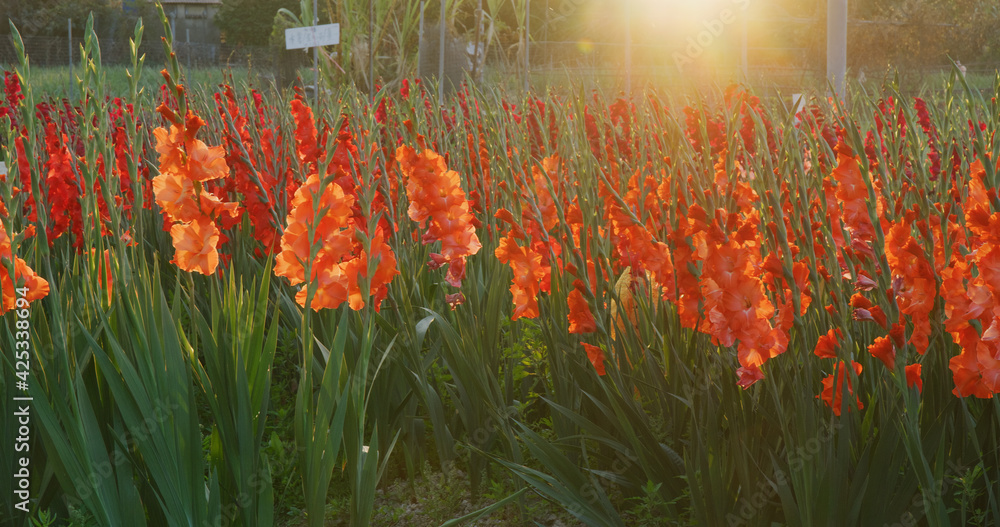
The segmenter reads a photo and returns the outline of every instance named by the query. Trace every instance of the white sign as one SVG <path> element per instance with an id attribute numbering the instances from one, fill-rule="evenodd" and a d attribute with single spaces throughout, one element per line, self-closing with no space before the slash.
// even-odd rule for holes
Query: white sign
<path id="1" fill-rule="evenodd" d="M 323 25 L 295 28 L 289 28 L 285 30 L 286 49 L 300 49 L 340 44 L 340 35 L 339 24 L 327 24 Z"/>

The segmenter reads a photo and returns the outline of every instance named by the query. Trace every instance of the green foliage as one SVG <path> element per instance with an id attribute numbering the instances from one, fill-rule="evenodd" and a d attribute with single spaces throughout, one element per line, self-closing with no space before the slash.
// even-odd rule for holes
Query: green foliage
<path id="1" fill-rule="evenodd" d="M 947 363 L 956 345 L 940 331 L 922 360 L 927 373 L 922 395 L 865 353 L 877 333 L 845 312 L 853 286 L 836 273 L 816 288 L 813 305 L 794 318 L 788 351 L 767 364 L 767 379 L 745 391 L 735 385 L 736 350 L 682 325 L 676 308 L 639 290 L 636 324 L 618 323 L 608 308 L 624 296 L 613 287 L 610 240 L 596 235 L 582 247 L 562 247 L 563 262 L 599 261 L 589 304 L 598 330 L 584 337 L 567 332 L 566 295 L 576 278 L 553 272 L 536 320 L 511 321 L 510 269 L 494 258 L 500 221 L 481 213 L 483 248 L 467 262 L 463 304 L 450 308 L 441 274 L 426 265 L 433 248 L 417 243 L 417 227 L 403 219 L 392 234 L 400 273 L 380 309 L 313 311 L 299 307 L 287 282 L 270 278 L 271 263 L 251 256 L 257 240 L 241 240 L 221 277 L 193 277 L 166 265 L 171 249 L 158 212 L 136 209 L 130 218 L 112 206 L 106 221 L 142 240 L 136 247 L 89 224 L 82 236 L 98 251 L 77 253 L 65 238 L 49 247 L 44 229 L 16 250 L 51 279 L 52 292 L 32 313 L 33 345 L 40 352 L 31 394 L 35 398 L 40 472 L 52 475 L 38 482 L 39 522 L 68 521 L 76 525 L 184 525 L 203 520 L 210 525 L 271 525 L 307 517 L 310 526 L 339 521 L 358 526 L 412 520 L 400 504 L 415 502 L 428 517 L 452 525 L 493 514 L 514 525 L 556 508 L 588 525 L 815 525 L 894 524 L 910 519 L 932 525 L 997 523 L 997 445 L 1000 402 L 953 398 Z M 414 129 L 399 126 L 387 144 L 415 143 L 417 133 L 449 156 L 449 165 L 462 174 L 475 174 L 477 153 L 467 142 L 482 130 L 501 204 L 518 212 L 535 210 L 538 197 L 518 184 L 537 162 L 511 111 L 498 111 L 511 93 L 473 90 L 465 97 L 486 110 L 449 123 L 460 112 L 425 112 L 420 98 L 390 98 Z M 623 125 L 597 109 L 611 98 L 570 93 L 542 96 L 562 131 L 547 147 L 568 159 L 585 225 L 601 228 L 598 181 L 619 201 L 625 186 L 610 184 L 605 168 L 587 155 L 586 115 L 595 115 L 596 129 L 620 134 Z M 830 173 L 819 157 L 833 155 L 824 139 L 791 124 L 794 117 L 775 100 L 766 103 L 781 145 L 780 156 L 745 156 L 740 162 L 761 199 L 776 200 L 771 173 L 796 174 L 782 188 L 803 201 Z M 627 142 L 608 143 L 622 174 L 637 173 L 669 152 L 688 178 L 670 183 L 698 185 L 714 161 L 693 150 L 682 118 L 662 116 L 661 103 L 680 108 L 684 100 L 634 99 L 633 127 L 663 143 L 655 152 L 614 152 Z M 96 161 L 116 158 L 105 120 L 108 70 L 101 66 L 95 33 L 90 30 L 77 125 L 88 137 L 81 148 L 83 178 L 90 188 L 100 179 Z M 865 364 L 865 375 L 851 379 L 865 410 L 852 401 L 837 418 L 815 396 L 828 367 L 810 354 L 819 336 L 832 326 L 845 329 L 844 353 Z M 969 89 L 934 106 L 943 140 L 985 153 L 983 138 L 969 139 L 966 122 L 996 117 L 982 115 L 988 104 Z M 316 110 L 320 124 L 333 131 L 346 113 L 354 138 L 378 137 L 378 130 L 365 93 L 345 87 Z M 139 154 L 156 166 L 149 99 L 142 99 L 137 56 L 119 89 L 142 113 L 124 125 L 138 148 L 127 161 L 134 177 Z M 873 128 L 878 101 L 857 95 L 852 108 L 825 109 L 850 129 L 846 141 L 863 152 L 862 132 Z M 948 178 L 931 181 L 921 164 L 926 152 L 896 136 L 887 137 L 886 157 L 916 148 L 906 182 L 948 196 Z M 196 87 L 183 102 L 209 121 L 207 143 L 219 144 L 219 131 L 233 126 Z M 774 221 L 776 233 L 763 242 L 788 249 L 784 219 L 804 220 L 775 201 L 760 207 L 762 225 Z M 390 148 L 370 148 L 368 165 L 352 178 L 395 177 Z M 98 255 L 106 247 L 110 251 L 114 290 L 109 299 L 98 275 Z M 607 374 L 600 377 L 580 347 L 583 340 L 605 349 Z M 818 258 L 814 246 L 803 244 L 798 253 L 812 264 L 838 269 L 837 254 Z M 401 187 L 381 196 L 401 219 L 408 204 Z M 31 109 L 39 86 L 24 60 L 20 67 Z M 41 152 L 35 120 L 25 125 L 28 152 Z M 720 116 L 720 128 L 730 133 L 746 125 L 728 112 Z M 38 189 L 46 174 L 41 160 L 32 160 L 31 185 Z M 262 107 L 287 107 L 287 96 L 265 92 Z M 283 174 L 302 167 L 270 158 L 268 169 Z M 812 230 L 817 244 L 833 237 L 829 226 L 821 222 Z M 288 132 L 293 126 L 286 113 L 274 113 L 274 126 Z M 721 94 L 711 93 L 692 111 L 701 116 Z M 375 202 L 375 185 L 363 185 L 362 208 Z M 907 137 L 923 133 L 907 113 Z M 760 126 L 747 143 L 768 144 Z M 101 211 L 94 195 L 87 195 L 84 210 Z M 901 100 L 897 85 L 887 85 L 880 93 Z M 10 178 L 3 183 L 4 198 L 14 207 Z M 7 324 L 0 338 L 12 349 L 12 328 Z M 294 133 L 273 135 L 287 148 Z M 179 80 L 182 70 L 174 60 L 167 65 Z M 370 233 L 380 221 L 365 212 Z M 259 141 L 260 128 L 251 128 L 248 141 Z M 535 103 L 516 98 L 519 109 Z M 407 491 L 392 488 L 407 479 Z"/>
<path id="2" fill-rule="evenodd" d="M 291 9 L 297 5 L 296 0 L 223 0 L 214 20 L 216 25 L 222 33 L 223 41 L 228 44 L 235 45 L 264 46 L 269 44 L 275 17 L 279 9 Z"/>

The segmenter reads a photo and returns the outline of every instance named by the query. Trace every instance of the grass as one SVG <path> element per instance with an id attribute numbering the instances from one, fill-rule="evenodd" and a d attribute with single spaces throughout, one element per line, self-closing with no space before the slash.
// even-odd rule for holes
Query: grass
<path id="1" fill-rule="evenodd" d="M 266 69 L 258 69 L 242 66 L 235 67 L 201 67 L 184 70 L 183 83 L 198 89 L 213 90 L 219 85 L 227 82 L 230 77 L 234 80 L 234 86 L 246 86 L 264 91 L 276 89 L 274 74 Z M 32 67 L 32 89 L 47 98 L 70 98 L 70 94 L 78 92 L 78 87 L 72 86 L 69 67 Z M 102 70 L 106 77 L 105 91 L 111 98 L 128 96 L 129 91 L 128 68 L 121 65 L 105 65 Z M 157 64 L 147 64 L 140 78 L 140 86 L 143 91 L 143 100 L 152 102 L 157 100 L 163 79 L 159 74 Z M 312 71 L 299 71 L 301 78 L 312 79 Z M 76 79 L 82 71 L 76 67 L 73 71 L 73 75 Z M 14 65 L 2 65 L 0 69 L 11 70 Z"/>

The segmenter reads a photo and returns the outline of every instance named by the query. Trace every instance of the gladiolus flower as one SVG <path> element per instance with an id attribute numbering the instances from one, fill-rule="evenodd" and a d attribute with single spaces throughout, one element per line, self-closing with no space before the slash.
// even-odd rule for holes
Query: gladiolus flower
<path id="1" fill-rule="evenodd" d="M 840 336 L 842 338 L 842 333 L 840 329 L 831 329 L 824 335 L 820 336 L 813 353 L 818 357 L 823 358 L 837 358 L 836 350 Z"/>
<path id="2" fill-rule="evenodd" d="M 923 365 L 918 363 L 905 366 L 905 372 L 907 384 L 909 388 L 917 387 L 918 392 L 922 392 L 922 379 L 921 374 Z"/>
<path id="3" fill-rule="evenodd" d="M 454 310 L 460 305 L 465 304 L 465 299 L 464 295 L 460 292 L 452 294 L 446 295 L 446 301 L 449 305 L 452 310 Z"/>
<path id="4" fill-rule="evenodd" d="M 189 272 L 194 271 L 208 276 L 215 272 L 219 262 L 219 255 L 216 247 L 219 236 L 219 232 L 215 224 L 210 218 L 203 216 L 189 223 L 179 223 L 172 226 L 170 232 L 175 250 L 175 257 L 170 261 L 181 269 Z"/>
<path id="5" fill-rule="evenodd" d="M 827 376 L 822 380 L 823 388 L 822 393 L 815 398 L 820 398 L 826 405 L 832 408 L 834 415 L 841 416 L 842 396 L 844 389 L 846 362 L 840 361 L 837 366 L 836 379 L 836 387 L 834 381 L 834 373 Z M 856 375 L 860 375 L 862 371 L 862 364 L 852 361 L 852 366 Z M 850 394 L 855 394 L 850 379 L 847 379 L 847 392 Z M 863 409 L 864 406 L 858 397 L 856 402 L 859 409 Z"/>
<path id="6" fill-rule="evenodd" d="M 739 379 L 737 384 L 744 389 L 748 389 L 753 384 L 764 378 L 762 370 L 757 365 L 750 365 L 752 366 L 741 367 L 737 369 L 737 374 Z"/>
<path id="7" fill-rule="evenodd" d="M 494 254 L 500 262 L 509 264 L 514 273 L 513 281 L 510 289 L 515 307 L 511 320 L 516 320 L 521 317 L 536 318 L 539 314 L 538 310 L 537 297 L 542 281 L 550 270 L 543 267 L 541 255 L 536 254 L 526 247 L 519 247 L 511 231 L 507 236 L 501 240 Z"/>
<path id="8" fill-rule="evenodd" d="M 895 360 L 895 349 L 891 340 L 888 337 L 882 336 L 876 338 L 874 342 L 866 348 L 872 355 L 882 361 L 889 370 L 894 370 Z"/>
<path id="9" fill-rule="evenodd" d="M 469 202 L 461 186 L 459 174 L 447 168 L 444 158 L 431 150 L 418 154 L 411 148 L 403 146 L 396 151 L 396 159 L 406 179 L 406 190 L 409 201 L 408 216 L 426 230 L 421 239 L 423 244 L 441 241 L 440 254 L 450 267 L 446 277 L 451 285 L 459 287 L 464 274 L 465 258 L 477 253 L 482 246 L 476 234 Z"/>
<path id="10" fill-rule="evenodd" d="M 605 376 L 606 372 L 604 363 L 605 357 L 603 350 L 599 347 L 585 343 L 581 343 L 587 352 L 588 358 L 596 370 L 599 376 Z"/>
<path id="11" fill-rule="evenodd" d="M 568 295 L 568 303 L 569 311 L 567 316 L 569 323 L 569 333 L 574 334 L 583 334 L 595 332 L 597 330 L 595 317 L 591 314 L 588 303 L 579 289 L 574 288 Z"/>
<path id="12" fill-rule="evenodd" d="M 29 302 L 39 300 L 47 296 L 49 291 L 49 283 L 32 270 L 21 257 L 14 257 L 12 252 L 11 241 L 8 236 L 2 220 L 0 220 L 0 291 L 2 291 L 2 299 L 0 299 L 0 315 L 14 309 L 17 305 L 17 287 L 22 287 L 28 290 L 24 298 Z M 13 257 L 14 281 L 12 281 L 7 265 Z"/>

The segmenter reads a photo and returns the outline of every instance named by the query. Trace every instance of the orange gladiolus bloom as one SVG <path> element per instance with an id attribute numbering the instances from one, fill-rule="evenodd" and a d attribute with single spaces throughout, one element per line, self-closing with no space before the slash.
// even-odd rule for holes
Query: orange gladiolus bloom
<path id="1" fill-rule="evenodd" d="M 499 245 L 495 251 L 495 255 L 501 263 L 509 264 L 514 273 L 513 282 L 510 289 L 515 307 L 511 320 L 516 320 L 522 317 L 535 318 L 539 315 L 537 297 L 542 282 L 550 270 L 542 266 L 542 257 L 527 248 L 518 246 L 512 231 L 508 233 L 507 237 L 501 239 Z"/>
<path id="2" fill-rule="evenodd" d="M 568 302 L 569 312 L 567 316 L 569 323 L 569 333 L 574 334 L 583 334 L 595 332 L 597 328 L 595 319 L 590 310 L 588 303 L 579 289 L 573 288 L 568 295 Z"/>
<path id="3" fill-rule="evenodd" d="M 581 343 L 587 352 L 588 358 L 596 370 L 599 376 L 604 376 L 606 373 L 604 362 L 605 358 L 603 350 L 600 347 L 591 345 L 586 343 Z"/>
<path id="4" fill-rule="evenodd" d="M 558 171 L 560 167 L 560 158 L 555 155 L 542 159 L 541 163 L 542 167 L 532 166 L 532 177 L 535 203 L 541 215 L 538 219 L 545 231 L 551 231 L 559 222 L 556 204 L 552 194 L 549 190 L 548 181 L 551 181 L 554 192 L 558 195 L 560 191 L 560 181 Z M 533 207 L 526 202 L 522 210 L 532 210 L 531 216 L 534 216 Z"/>
<path id="5" fill-rule="evenodd" d="M 165 215 L 165 225 L 169 225 L 175 252 L 172 262 L 185 271 L 195 271 L 207 275 L 216 272 L 219 261 L 218 245 L 223 237 L 216 221 L 225 219 L 234 220 L 239 217 L 239 203 L 227 203 L 202 186 L 205 182 L 229 176 L 223 147 L 210 147 L 194 137 L 205 122 L 190 111 L 183 122 L 166 107 L 161 106 L 160 111 L 172 122 L 169 131 L 161 127 L 154 130 L 159 156 L 159 174 L 152 180 L 155 199 Z"/>
<path id="6" fill-rule="evenodd" d="M 0 299 L 0 315 L 16 308 L 17 298 L 16 287 L 23 287 L 28 289 L 25 299 L 30 302 L 44 298 L 49 293 L 49 283 L 29 267 L 25 261 L 19 257 L 14 257 L 14 281 L 12 281 L 7 265 L 13 255 L 10 238 L 8 236 L 2 220 L 0 220 L 0 290 L 2 290 L 2 299 Z"/>
<path id="7" fill-rule="evenodd" d="M 181 174 L 193 181 L 203 182 L 228 176 L 229 168 L 225 160 L 225 152 L 222 146 L 208 147 L 203 141 L 193 138 L 205 122 L 190 112 L 183 128 L 172 123 L 169 132 L 162 127 L 154 129 L 154 136 L 157 141 L 156 149 L 160 156 L 160 171 Z"/>
<path id="8" fill-rule="evenodd" d="M 443 157 L 428 149 L 418 155 L 411 147 L 401 146 L 396 153 L 396 159 L 406 179 L 406 190 L 409 201 L 408 217 L 426 229 L 421 240 L 423 244 L 441 241 L 441 252 L 435 264 L 450 266 L 446 278 L 451 286 L 460 287 L 464 271 L 465 258 L 477 253 L 481 247 L 473 222 L 474 218 L 469 201 L 461 186 L 461 181 L 458 173 L 448 169 Z"/>
<path id="9" fill-rule="evenodd" d="M 182 174 L 169 172 L 162 172 L 153 179 L 153 188 L 157 204 L 173 221 L 192 221 L 202 214 L 201 213 L 194 187 L 193 182 Z"/>
<path id="10" fill-rule="evenodd" d="M 896 352 L 891 339 L 885 336 L 881 336 L 876 338 L 874 342 L 866 348 L 872 355 L 882 361 L 889 370 L 894 370 Z"/>
<path id="11" fill-rule="evenodd" d="M 5 264 L 0 270 L 0 289 L 2 289 L 2 306 L 0 306 L 0 315 L 5 313 L 15 308 L 17 299 L 16 287 L 24 287 L 28 289 L 28 294 L 24 297 L 30 302 L 44 298 L 49 292 L 49 283 L 31 269 L 23 259 L 16 257 L 14 261 L 14 266 L 16 285 L 11 279 Z"/>
<path id="12" fill-rule="evenodd" d="M 897 304 L 903 314 L 911 316 L 914 327 L 910 340 L 919 354 L 923 354 L 927 349 L 932 328 L 930 315 L 933 310 L 937 294 L 936 280 L 934 270 L 928 261 L 920 244 L 912 237 L 909 222 L 903 221 L 892 226 L 885 238 L 885 255 L 893 276 L 903 285 L 896 293 Z"/>
<path id="13" fill-rule="evenodd" d="M 181 269 L 189 272 L 194 271 L 206 275 L 211 275 L 216 271 L 219 261 L 219 255 L 216 247 L 219 237 L 219 232 L 214 222 L 205 215 L 191 222 L 174 224 L 170 230 L 176 254 L 171 262 L 177 265 Z"/>
<path id="14" fill-rule="evenodd" d="M 822 399 L 825 404 L 831 408 L 836 416 L 840 416 L 841 414 L 843 388 L 845 377 L 846 362 L 842 361 L 837 365 L 836 380 L 834 384 L 834 374 L 830 374 L 822 380 L 823 388 L 821 394 L 815 397 Z M 862 371 L 862 365 L 852 361 L 852 366 L 856 375 L 860 375 Z M 847 393 L 854 394 L 853 387 L 849 379 L 847 379 Z M 858 397 L 856 401 L 859 409 L 863 409 L 864 406 Z"/>
<path id="15" fill-rule="evenodd" d="M 345 194 L 341 187 L 330 181 L 323 189 L 319 199 L 318 208 L 326 211 L 315 226 L 315 243 L 319 246 L 311 265 L 311 275 L 308 280 L 317 282 L 318 286 L 310 307 L 315 310 L 337 307 L 349 297 L 349 279 L 342 265 L 344 259 L 352 255 L 354 247 L 354 230 L 347 226 L 355 196 Z M 307 281 L 305 265 L 313 255 L 308 234 L 310 227 L 317 223 L 313 197 L 320 192 L 320 177 L 313 172 L 296 191 L 290 204 L 292 208 L 287 215 L 287 225 L 280 241 L 281 251 L 275 259 L 274 275 L 288 278 L 293 286 Z M 302 287 L 296 296 L 296 301 L 305 308 L 307 288 Z"/>
<path id="16" fill-rule="evenodd" d="M 953 337 L 963 350 L 960 354 L 950 359 L 949 366 L 953 373 L 955 387 L 952 392 L 958 397 L 964 397 L 971 395 L 980 398 L 992 398 L 994 393 L 1000 392 L 1000 360 L 996 359 L 998 346 L 996 338 L 989 341 L 983 340 L 974 327 L 970 325 L 961 331 L 953 332 Z"/>
<path id="17" fill-rule="evenodd" d="M 375 309 L 379 311 L 381 304 L 388 292 L 388 285 L 399 272 L 394 253 L 385 240 L 385 234 L 381 228 L 377 228 L 375 234 L 371 240 L 369 258 L 377 259 L 378 263 L 370 281 L 369 287 Z"/>
<path id="18" fill-rule="evenodd" d="M 108 249 L 104 249 L 102 258 L 97 261 L 96 268 L 98 276 L 98 284 L 101 289 L 105 291 L 109 305 L 112 300 L 113 286 L 113 282 L 111 270 L 110 253 Z M 91 248 L 91 256 L 96 258 L 95 250 Z"/>
<path id="19" fill-rule="evenodd" d="M 823 358 L 837 358 L 836 349 L 837 348 L 839 339 L 842 335 L 841 329 L 831 329 L 824 335 L 820 336 L 813 353 L 818 357 Z"/>
<path id="20" fill-rule="evenodd" d="M 869 215 L 868 190 L 858 159 L 853 153 L 849 147 L 842 143 L 838 143 L 836 150 L 838 164 L 832 175 L 838 184 L 835 195 L 839 202 L 838 207 L 843 206 L 843 221 L 852 237 L 854 243 L 860 243 L 866 247 L 873 240 L 875 231 Z M 838 231 L 836 224 L 833 230 Z"/>

